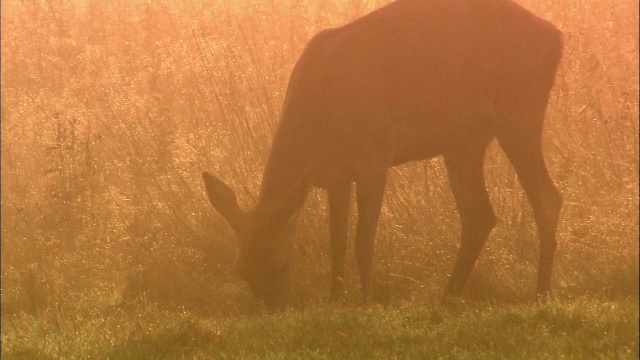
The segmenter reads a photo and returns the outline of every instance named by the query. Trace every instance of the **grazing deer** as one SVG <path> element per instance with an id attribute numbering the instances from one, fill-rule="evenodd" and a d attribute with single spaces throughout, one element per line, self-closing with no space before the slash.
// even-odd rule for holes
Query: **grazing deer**
<path id="1" fill-rule="evenodd" d="M 258 203 L 252 211 L 241 210 L 231 189 L 213 175 L 203 173 L 207 194 L 212 205 L 226 220 L 240 240 L 236 269 L 257 296 L 264 299 L 268 306 L 278 308 L 286 306 L 295 257 L 292 234 L 297 215 L 312 185 L 328 190 L 332 263 L 332 296 L 342 295 L 351 188 L 355 181 L 358 213 L 355 250 L 363 294 L 369 297 L 372 284 L 372 261 L 377 225 L 389 168 L 407 162 L 443 155 L 462 224 L 461 247 L 444 295 L 455 295 L 460 293 L 496 220 L 484 183 L 483 162 L 488 144 L 495 137 L 513 165 L 533 208 L 540 239 L 540 251 L 537 293 L 544 294 L 550 290 L 553 258 L 556 247 L 556 232 L 562 200 L 546 169 L 541 146 L 544 116 L 562 49 L 562 34 L 554 26 L 509 0 L 398 0 L 345 26 L 321 32 L 311 40 L 292 71 L 280 119 L 264 174 Z"/>

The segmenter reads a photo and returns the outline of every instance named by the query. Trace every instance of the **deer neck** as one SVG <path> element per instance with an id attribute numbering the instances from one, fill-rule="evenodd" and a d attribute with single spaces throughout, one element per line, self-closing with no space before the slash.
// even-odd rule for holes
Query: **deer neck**
<path id="1" fill-rule="evenodd" d="M 263 177 L 261 190 L 256 210 L 285 222 L 295 216 L 303 204 L 310 187 L 311 165 L 309 159 L 309 144 L 302 139 L 282 133 L 287 131 L 281 127 L 276 134 Z"/>

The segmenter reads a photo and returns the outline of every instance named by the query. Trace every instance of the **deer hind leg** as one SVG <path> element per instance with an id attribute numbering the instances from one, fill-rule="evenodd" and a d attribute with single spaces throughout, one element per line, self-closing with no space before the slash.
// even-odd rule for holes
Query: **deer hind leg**
<path id="1" fill-rule="evenodd" d="M 375 239 L 378 221 L 385 188 L 387 175 L 385 171 L 373 174 L 368 174 L 358 177 L 357 182 L 357 195 L 358 219 L 356 232 L 355 251 L 361 282 L 362 290 L 365 300 L 369 300 L 372 283 L 372 265 Z"/>
<path id="2" fill-rule="evenodd" d="M 552 181 L 544 162 L 541 144 L 541 125 L 533 129 L 517 129 L 520 131 L 500 131 L 497 136 L 500 144 L 516 170 L 520 182 L 524 189 L 533 208 L 534 216 L 538 229 L 540 244 L 539 264 L 537 288 L 537 293 L 541 295 L 548 293 L 551 287 L 551 280 L 554 254 L 557 246 L 556 234 L 562 201 L 561 196 Z M 540 116 L 537 124 L 542 124 L 542 116 Z"/>
<path id="3" fill-rule="evenodd" d="M 447 153 L 444 156 L 452 191 L 460 214 L 462 235 L 460 248 L 453 271 L 445 291 L 445 296 L 454 296 L 459 294 L 467 281 L 481 250 L 496 222 L 495 217 L 484 182 L 483 168 L 484 158 L 488 140 L 484 140 L 473 145 Z"/>
<path id="4" fill-rule="evenodd" d="M 332 278 L 331 299 L 335 300 L 339 300 L 343 298 L 345 293 L 344 282 L 344 274 L 348 237 L 348 224 L 350 208 L 351 190 L 351 182 L 348 180 L 342 180 L 328 188 L 331 249 L 332 265 Z"/>

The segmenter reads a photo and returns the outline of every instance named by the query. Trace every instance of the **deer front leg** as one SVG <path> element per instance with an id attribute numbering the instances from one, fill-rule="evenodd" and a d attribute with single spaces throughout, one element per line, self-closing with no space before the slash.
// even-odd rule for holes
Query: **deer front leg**
<path id="1" fill-rule="evenodd" d="M 372 281 L 372 267 L 375 239 L 378 221 L 386 183 L 386 171 L 359 177 L 357 181 L 357 195 L 358 219 L 356 235 L 355 250 L 361 282 L 363 294 L 366 302 L 370 298 Z"/>
<path id="2" fill-rule="evenodd" d="M 351 187 L 351 182 L 347 180 L 343 180 L 328 188 L 329 210 L 330 231 L 331 245 L 332 271 L 332 277 L 331 300 L 339 300 L 343 299 L 345 294 L 344 279 L 345 259 L 346 255 L 348 238 L 348 224 L 350 207 Z"/>

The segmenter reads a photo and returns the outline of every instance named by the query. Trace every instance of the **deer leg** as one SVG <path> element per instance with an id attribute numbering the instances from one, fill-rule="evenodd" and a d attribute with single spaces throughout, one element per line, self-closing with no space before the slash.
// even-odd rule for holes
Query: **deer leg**
<path id="1" fill-rule="evenodd" d="M 345 259 L 346 255 L 348 238 L 348 224 L 350 207 L 351 187 L 351 182 L 347 180 L 337 183 L 328 189 L 330 230 L 331 247 L 332 267 L 332 279 L 331 298 L 334 300 L 339 300 L 343 298 L 345 293 L 344 282 Z"/>
<path id="2" fill-rule="evenodd" d="M 550 291 L 554 253 L 557 246 L 556 233 L 562 202 L 561 196 L 552 181 L 544 162 L 541 145 L 541 128 L 540 131 L 519 131 L 520 136 L 512 136 L 499 135 L 498 140 L 514 167 L 521 183 L 533 208 L 534 216 L 538 229 L 540 244 L 539 264 L 537 288 L 537 293 L 544 296 Z"/>
<path id="3" fill-rule="evenodd" d="M 372 280 L 372 264 L 377 226 L 386 183 L 386 171 L 374 174 L 367 174 L 357 179 L 357 195 L 358 217 L 355 246 L 355 251 L 361 282 L 362 290 L 365 300 L 369 299 L 371 290 Z"/>
<path id="4" fill-rule="evenodd" d="M 487 142 L 481 144 L 445 154 L 444 157 L 450 181 L 452 191 L 460 214 L 462 235 L 460 248 L 453 271 L 445 291 L 445 296 L 452 296 L 459 295 L 476 263 L 479 254 L 496 222 L 495 217 L 484 182 L 483 167 L 485 153 Z"/>

